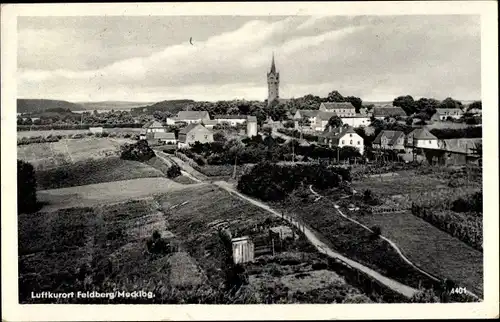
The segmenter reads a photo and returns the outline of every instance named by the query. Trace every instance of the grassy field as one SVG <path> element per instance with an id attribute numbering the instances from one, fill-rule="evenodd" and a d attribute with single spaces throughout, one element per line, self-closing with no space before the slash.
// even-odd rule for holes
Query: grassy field
<path id="1" fill-rule="evenodd" d="M 144 178 L 102 183 L 89 185 L 47 190 L 42 190 L 37 192 L 38 199 L 44 204 L 43 211 L 62 208 L 92 206 L 105 203 L 119 202 L 123 202 L 130 199 L 147 197 L 152 195 L 170 192 L 204 184 L 196 184 L 186 185 L 175 182 L 166 178 L 157 177 L 155 178 Z"/>
<path id="2" fill-rule="evenodd" d="M 312 201 L 301 201 L 289 199 L 289 201 L 281 204 L 285 210 L 294 215 L 317 232 L 318 236 L 333 249 L 385 275 L 411 287 L 418 288 L 422 285 L 429 286 L 429 279 L 417 271 L 412 267 L 401 259 L 394 249 L 384 240 L 377 238 L 373 238 L 370 232 L 341 216 L 335 212 L 331 201 L 323 198 L 316 202 Z"/>
<path id="3" fill-rule="evenodd" d="M 81 161 L 53 169 L 45 170 L 41 170 L 36 172 L 37 185 L 39 190 L 62 188 L 107 182 L 152 177 L 159 177 L 164 176 L 162 172 L 150 166 L 140 162 L 135 161 L 123 160 L 116 157 L 102 159 Z"/>
<path id="4" fill-rule="evenodd" d="M 80 161 L 92 159 L 98 159 L 118 155 L 120 146 L 125 143 L 130 142 L 130 140 L 114 138 L 95 138 L 76 139 L 64 139 L 57 142 L 32 144 L 28 145 L 18 146 L 17 151 L 17 158 L 29 162 L 34 166 L 36 170 L 43 169 L 48 169 Z"/>
<path id="5" fill-rule="evenodd" d="M 410 260 L 420 267 L 434 275 L 443 279 L 447 278 L 457 282 L 459 286 L 465 287 L 478 295 L 482 295 L 483 289 L 483 254 L 455 238 L 408 212 L 384 214 L 363 214 L 354 212 L 349 215 L 370 227 L 376 225 L 381 227 L 382 234 L 396 243 Z"/>
<path id="6" fill-rule="evenodd" d="M 253 229 L 281 224 L 281 220 L 270 215 L 259 208 L 249 204 L 221 189 L 210 185 L 184 185 L 172 184 L 180 190 L 172 189 L 168 192 L 139 200 L 123 201 L 117 203 L 74 207 L 18 216 L 19 240 L 20 303 L 49 303 L 50 300 L 30 299 L 31 292 L 47 291 L 60 292 L 79 290 L 94 290 L 105 292 L 115 290 L 141 290 L 154 292 L 155 298 L 122 299 L 62 299 L 59 303 L 199 303 L 285 303 L 317 300 L 321 303 L 346 302 L 371 302 L 368 298 L 338 275 L 314 264 L 321 260 L 302 237 L 287 245 L 286 251 L 278 256 L 261 256 L 252 264 L 245 267 L 249 281 L 228 302 L 227 293 L 223 286 L 227 278 L 227 266 L 218 233 L 218 225 L 222 224 L 232 232 L 233 236 L 252 233 Z M 95 197 L 108 193 L 107 203 L 117 196 L 131 197 L 126 191 L 134 180 L 129 180 L 121 187 L 114 186 L 107 191 L 100 186 L 74 191 L 88 198 L 93 193 Z M 146 246 L 148 239 L 157 230 L 165 240 L 176 248 L 175 253 L 151 254 Z M 142 180 L 160 180 L 160 178 L 151 178 Z M 266 283 L 272 279 L 272 286 Z M 151 187 L 151 182 L 144 186 Z"/>

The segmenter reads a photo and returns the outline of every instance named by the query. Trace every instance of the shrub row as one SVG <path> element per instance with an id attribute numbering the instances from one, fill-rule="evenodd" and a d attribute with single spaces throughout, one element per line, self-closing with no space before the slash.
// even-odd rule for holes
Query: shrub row
<path id="1" fill-rule="evenodd" d="M 88 129 L 91 127 L 116 128 L 142 128 L 144 124 L 142 123 L 121 123 L 109 124 L 106 123 L 102 124 L 57 124 L 35 125 L 17 125 L 17 131 L 43 130 L 67 130 L 74 129 L 72 130 L 81 129 Z"/>
<path id="2" fill-rule="evenodd" d="M 299 138 L 301 137 L 301 132 L 295 129 L 279 128 L 277 131 L 281 133 L 292 137 Z M 319 141 L 319 137 L 316 135 L 311 134 L 307 133 L 302 133 L 302 138 L 309 141 L 315 141 L 315 142 Z"/>
<path id="3" fill-rule="evenodd" d="M 448 211 L 437 212 L 430 209 L 413 204 L 411 210 L 414 215 L 428 222 L 434 226 L 442 230 L 459 239 L 477 250 L 482 251 L 483 249 L 482 216 L 477 216 L 469 215 Z"/>

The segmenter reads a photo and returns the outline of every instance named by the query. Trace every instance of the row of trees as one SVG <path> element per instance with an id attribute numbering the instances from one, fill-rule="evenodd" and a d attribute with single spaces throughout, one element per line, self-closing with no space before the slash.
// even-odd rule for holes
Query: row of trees
<path id="1" fill-rule="evenodd" d="M 461 109 L 465 112 L 470 109 L 474 108 L 481 109 L 482 107 L 481 101 L 477 101 L 472 103 L 466 110 L 464 110 L 465 106 L 459 101 L 449 97 L 441 101 L 433 98 L 422 98 L 415 100 L 410 94 L 405 96 L 399 96 L 393 100 L 393 105 L 400 107 L 405 111 L 407 115 L 414 115 L 419 118 L 423 120 L 429 120 L 435 113 L 438 108 L 457 108 Z"/>
<path id="2" fill-rule="evenodd" d="M 263 200 L 269 200 L 273 201 L 282 200 L 290 193 L 301 186 L 312 185 L 319 189 L 326 189 L 336 187 L 343 181 L 351 181 L 350 169 L 331 167 L 317 164 L 311 165 L 298 164 L 289 166 L 284 166 L 268 162 L 263 162 L 254 166 L 249 173 L 245 174 L 240 178 L 237 188 L 242 192 L 249 195 L 257 197 Z"/>

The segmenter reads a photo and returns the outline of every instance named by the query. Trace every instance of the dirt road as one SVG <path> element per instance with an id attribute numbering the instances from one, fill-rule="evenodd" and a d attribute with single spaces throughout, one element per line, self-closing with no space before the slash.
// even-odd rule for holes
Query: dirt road
<path id="1" fill-rule="evenodd" d="M 199 183 L 203 182 L 190 173 L 184 170 L 184 169 L 188 165 L 184 165 L 182 160 L 179 159 L 172 156 L 170 156 L 165 153 L 161 151 L 155 151 L 156 155 L 164 162 L 169 166 L 173 163 L 175 163 L 181 167 L 181 174 L 189 178 L 198 183 Z M 193 168 L 191 172 L 196 171 Z"/>

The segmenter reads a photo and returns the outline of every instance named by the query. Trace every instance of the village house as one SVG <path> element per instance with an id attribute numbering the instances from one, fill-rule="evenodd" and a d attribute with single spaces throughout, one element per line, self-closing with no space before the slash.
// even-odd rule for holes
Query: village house
<path id="1" fill-rule="evenodd" d="M 318 114 L 319 110 L 297 110 L 293 118 L 295 123 L 295 128 L 297 129 L 301 127 L 303 128 L 306 127 L 312 128 L 316 123 L 316 118 Z M 301 125 L 299 123 L 301 119 L 305 119 L 309 120 L 310 124 L 309 126 Z"/>
<path id="2" fill-rule="evenodd" d="M 166 129 L 161 122 L 154 120 L 155 121 L 150 121 L 145 124 L 144 123 L 143 130 L 147 133 L 162 132 L 166 132 Z"/>
<path id="3" fill-rule="evenodd" d="M 354 127 L 365 127 L 370 125 L 371 123 L 370 117 L 366 115 L 363 115 L 360 113 L 354 116 L 348 117 L 343 117 L 341 118 L 344 125 L 345 124 Z"/>
<path id="4" fill-rule="evenodd" d="M 206 120 L 201 123 L 204 126 L 208 129 L 212 129 L 219 123 L 215 120 Z"/>
<path id="5" fill-rule="evenodd" d="M 319 143 L 322 145 L 326 145 L 330 147 L 337 147 L 341 148 L 345 146 L 349 146 L 357 148 L 362 155 L 364 151 L 364 141 L 362 137 L 354 131 L 354 127 L 347 126 L 343 127 L 332 129 L 331 128 L 320 135 Z"/>
<path id="6" fill-rule="evenodd" d="M 231 125 L 231 126 L 235 126 L 238 124 L 244 124 L 247 120 L 247 119 L 245 115 L 216 115 L 214 118 L 218 124 L 227 123 Z"/>
<path id="7" fill-rule="evenodd" d="M 197 123 L 201 123 L 210 120 L 209 112 L 205 111 L 179 111 L 176 117 L 171 118 L 167 118 L 167 124 L 171 125 L 175 124 L 179 122 L 183 122 L 187 124 Z"/>
<path id="8" fill-rule="evenodd" d="M 471 108 L 467 110 L 467 113 L 469 113 L 475 116 L 481 116 L 482 114 L 482 109 L 475 108 Z"/>
<path id="9" fill-rule="evenodd" d="M 246 133 L 248 137 L 252 137 L 257 135 L 257 120 L 256 116 L 247 116 L 247 128 Z"/>
<path id="10" fill-rule="evenodd" d="M 449 116 L 450 117 L 455 119 L 459 119 L 462 117 L 463 113 L 463 111 L 459 108 L 438 108 L 436 113 L 439 113 L 439 116 L 441 120 L 447 120 Z"/>
<path id="11" fill-rule="evenodd" d="M 387 117 L 405 117 L 407 116 L 403 109 L 399 107 L 389 107 L 385 106 L 383 107 L 374 107 L 373 110 L 373 114 L 372 114 L 375 119 L 383 120 Z"/>
<path id="12" fill-rule="evenodd" d="M 176 138 L 175 137 L 175 133 L 171 132 L 156 132 L 155 134 L 154 132 L 153 139 L 155 140 L 160 144 L 176 144 L 177 142 Z"/>
<path id="13" fill-rule="evenodd" d="M 205 143 L 213 142 L 213 133 L 201 124 L 197 124 L 193 123 L 180 130 L 178 140 L 178 147 L 183 148 L 193 144 L 196 142 Z"/>
<path id="14" fill-rule="evenodd" d="M 406 136 L 406 140 L 405 145 L 410 148 L 423 148 L 438 149 L 438 138 L 431 133 L 429 131 L 426 127 L 421 128 L 414 130 Z"/>
<path id="15" fill-rule="evenodd" d="M 355 116 L 356 114 L 355 107 L 349 102 L 325 102 L 320 104 L 319 110 L 325 112 L 332 112 L 336 113 L 339 117 L 346 117 Z"/>
<path id="16" fill-rule="evenodd" d="M 438 140 L 438 149 L 422 149 L 424 155 L 426 159 L 430 164 L 447 165 L 461 165 L 470 163 L 477 164 L 482 162 L 482 156 L 481 152 L 482 148 L 482 138 L 461 138 L 459 139 L 452 139 Z"/>
<path id="17" fill-rule="evenodd" d="M 373 141 L 372 145 L 374 149 L 393 150 L 399 151 L 405 149 L 405 137 L 404 132 L 400 131 L 396 131 L 382 130 Z"/>

